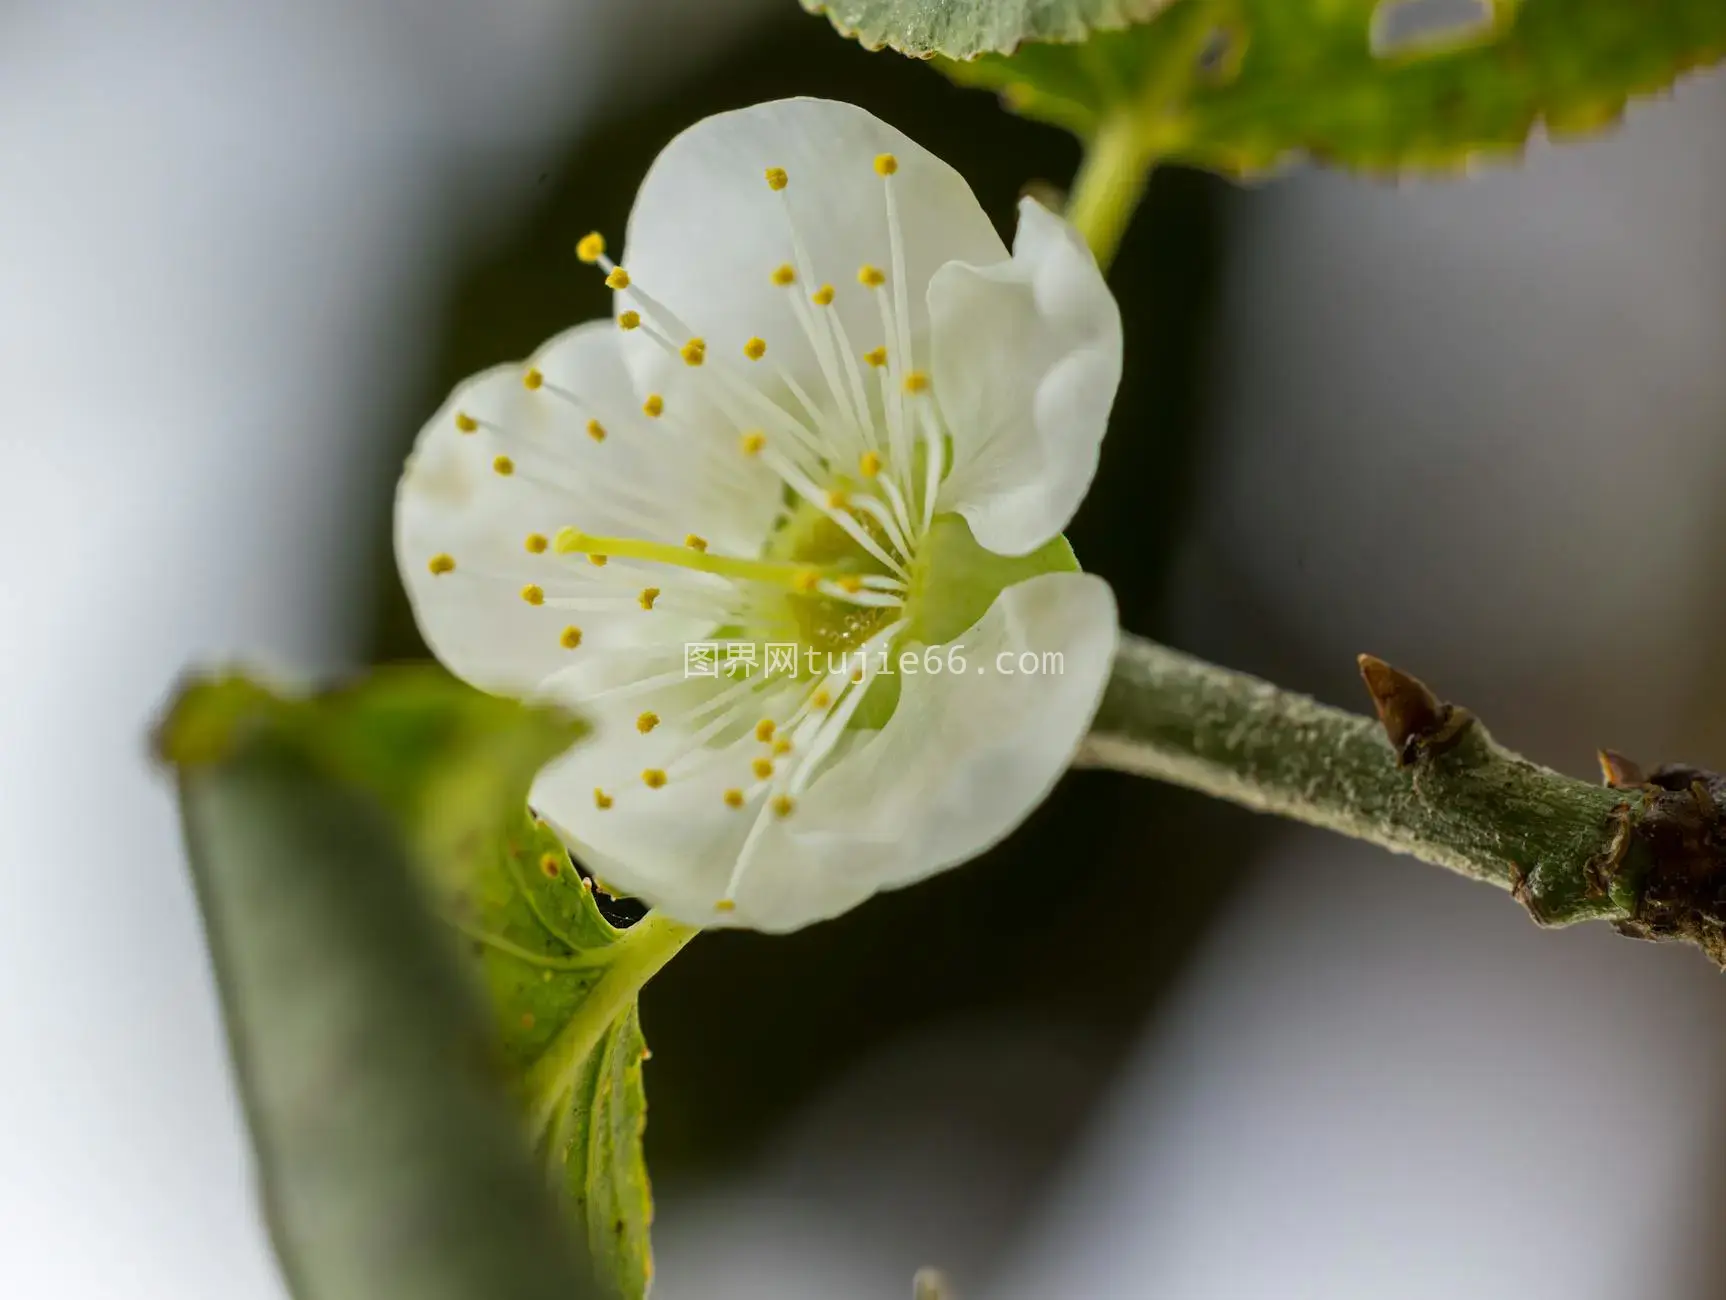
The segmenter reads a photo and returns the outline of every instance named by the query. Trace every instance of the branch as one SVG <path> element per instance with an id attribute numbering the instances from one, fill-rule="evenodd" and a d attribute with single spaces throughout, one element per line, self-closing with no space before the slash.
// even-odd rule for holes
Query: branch
<path id="1" fill-rule="evenodd" d="M 1251 808 L 1327 828 L 1507 889 L 1542 926 L 1604 918 L 1630 937 L 1689 941 L 1726 969 L 1726 777 L 1692 768 L 1668 767 L 1649 773 L 1608 750 L 1599 756 L 1607 785 L 1592 785 L 1543 768 L 1497 745 L 1467 710 L 1440 702 L 1422 683 L 1370 656 L 1361 656 L 1361 671 L 1380 717 L 1378 723 L 1126 635 L 1093 729 L 1075 763 L 1163 779 Z"/>

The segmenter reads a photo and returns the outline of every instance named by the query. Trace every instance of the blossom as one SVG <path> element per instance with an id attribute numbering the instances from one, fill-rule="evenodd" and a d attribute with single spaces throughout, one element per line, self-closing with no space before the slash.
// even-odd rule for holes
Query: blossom
<path id="1" fill-rule="evenodd" d="M 643 180 L 618 263 L 595 233 L 576 249 L 615 292 L 615 316 L 561 333 L 526 362 L 489 370 L 461 384 L 421 433 L 398 490 L 395 549 L 424 638 L 450 670 L 484 690 L 569 703 L 590 721 L 591 733 L 537 777 L 531 804 L 598 877 L 687 923 L 792 930 L 976 856 L 1023 821 L 1063 772 L 1095 713 L 1118 634 L 1108 585 L 1081 572 L 1061 533 L 1089 485 L 1122 366 L 1119 311 L 1077 232 L 1033 200 L 1022 201 L 1011 254 L 955 170 L 860 108 L 799 98 L 711 116 L 671 141 Z"/>

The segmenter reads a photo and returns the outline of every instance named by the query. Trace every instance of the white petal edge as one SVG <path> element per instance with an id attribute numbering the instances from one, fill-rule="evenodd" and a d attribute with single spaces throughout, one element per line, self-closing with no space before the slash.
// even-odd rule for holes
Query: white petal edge
<path id="1" fill-rule="evenodd" d="M 756 554 L 778 508 L 777 482 L 761 474 L 750 491 L 716 490 L 715 474 L 739 472 L 735 462 L 719 466 L 720 447 L 708 453 L 643 415 L 619 355 L 616 326 L 605 319 L 580 325 L 548 341 L 528 363 L 497 366 L 462 383 L 420 432 L 398 487 L 394 523 L 397 564 L 422 636 L 445 667 L 480 689 L 522 696 L 581 655 L 609 645 L 676 643 L 700 636 L 711 623 L 661 608 L 648 615 L 625 598 L 612 609 L 572 611 L 523 601 L 522 587 L 538 583 L 551 595 L 602 575 L 578 556 L 528 552 L 524 542 L 531 532 L 550 539 L 564 526 L 678 544 L 691 531 L 734 553 Z M 529 364 L 543 372 L 544 385 L 531 392 L 522 381 Z M 560 639 L 565 626 L 581 628 L 581 644 L 572 651 Z M 428 565 L 439 554 L 454 559 L 454 570 L 434 575 Z M 598 418 L 607 436 L 598 442 L 586 431 L 587 419 Z M 612 562 L 602 576 L 625 580 L 627 566 Z M 457 424 L 458 413 L 477 420 L 479 428 L 464 434 Z M 512 473 L 498 474 L 493 464 L 499 455 L 509 457 Z M 642 586 L 662 581 L 643 571 Z"/>
<path id="2" fill-rule="evenodd" d="M 934 392 L 953 438 L 955 466 L 942 487 L 941 506 L 965 516 L 979 544 L 1002 555 L 1025 555 L 1060 532 L 1072 518 L 1092 481 L 1122 369 L 1122 329 L 1119 308 L 1082 236 L 1068 223 L 1028 197 L 1022 201 L 1011 261 L 981 266 L 955 263 L 939 270 L 930 287 Z"/>
<path id="3" fill-rule="evenodd" d="M 960 173 L 902 133 L 854 104 L 794 97 L 706 117 L 670 141 L 644 177 L 629 219 L 623 261 L 635 283 L 676 316 L 690 334 L 707 340 L 710 361 L 745 366 L 740 349 L 753 336 L 767 341 L 767 361 L 744 372 L 769 387 L 774 366 L 782 365 L 819 401 L 829 388 L 790 301 L 795 292 L 807 308 L 809 294 L 823 282 L 835 286 L 834 306 L 821 310 L 836 313 L 855 354 L 894 341 L 883 338 L 876 292 L 897 296 L 893 285 L 874 291 L 857 283 L 863 264 L 891 271 L 886 195 L 891 185 L 900 223 L 906 267 L 904 291 L 912 339 L 925 337 L 927 287 L 939 268 L 953 259 L 981 266 L 1007 260 L 1008 251 Z M 668 391 L 682 378 L 678 362 L 637 331 L 625 340 L 630 367 L 642 391 Z M 811 263 L 793 288 L 772 283 L 775 267 L 798 264 L 788 213 Z M 873 160 L 882 153 L 895 156 L 898 171 L 888 179 L 876 174 Z M 769 167 L 784 169 L 790 183 L 775 193 L 763 178 Z M 642 306 L 622 293 L 619 311 Z"/>
<path id="4" fill-rule="evenodd" d="M 843 913 L 877 892 L 909 884 L 976 857 L 1011 832 L 1038 806 L 1068 766 L 1094 715 L 1109 673 L 1118 636 L 1114 598 L 1106 583 L 1091 574 L 1045 574 L 1005 590 L 973 628 L 957 641 L 968 670 L 957 675 L 905 674 L 899 707 L 881 731 L 852 733 L 845 753 L 802 794 L 791 818 L 767 821 L 753 848 L 730 911 L 716 911 L 750 822 L 720 807 L 717 786 L 673 785 L 652 793 L 654 815 L 628 826 L 592 809 L 592 769 L 579 746 L 542 775 L 534 790 L 534 805 L 600 877 L 687 924 L 786 932 Z M 1016 665 L 1020 654 L 1060 654 L 1062 671 L 1045 675 L 998 671 L 1004 654 Z M 643 748 L 627 759 L 608 760 L 604 769 L 631 773 Z"/>

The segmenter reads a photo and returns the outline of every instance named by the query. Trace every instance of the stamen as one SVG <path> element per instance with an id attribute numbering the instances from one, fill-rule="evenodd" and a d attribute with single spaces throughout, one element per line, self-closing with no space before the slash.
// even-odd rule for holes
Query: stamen
<path id="1" fill-rule="evenodd" d="M 782 794 L 774 798 L 770 805 L 775 816 L 781 819 L 788 818 L 795 809 L 795 802 L 791 796 Z"/>
<path id="2" fill-rule="evenodd" d="M 886 275 L 878 268 L 869 264 L 863 264 L 856 275 L 861 285 L 871 288 L 878 288 L 886 282 Z"/>
<path id="3" fill-rule="evenodd" d="M 613 290 L 620 291 L 628 288 L 631 282 L 629 274 L 622 266 L 616 266 L 608 273 L 604 281 L 607 287 Z"/>
<path id="4" fill-rule="evenodd" d="M 719 899 L 714 905 L 714 911 L 722 913 L 728 913 L 734 911 L 736 907 L 735 901 L 728 899 Z M 726 801 L 730 803 L 729 796 Z"/>
<path id="5" fill-rule="evenodd" d="M 651 711 L 645 711 L 638 715 L 636 722 L 636 729 L 642 734 L 647 734 L 653 731 L 660 723 L 659 715 Z"/>
<path id="6" fill-rule="evenodd" d="M 548 548 L 548 540 L 543 534 L 531 533 L 524 539 L 524 546 L 527 552 L 534 554 L 543 554 Z"/>
<path id="7" fill-rule="evenodd" d="M 790 264 L 782 264 L 772 272 L 771 279 L 776 286 L 785 287 L 792 285 L 796 279 L 796 272 Z"/>
<path id="8" fill-rule="evenodd" d="M 642 781 L 649 789 L 660 789 L 667 783 L 667 775 L 662 769 L 650 768 L 644 770 L 641 774 Z"/>
<path id="9" fill-rule="evenodd" d="M 762 743 L 767 743 L 773 741 L 776 725 L 772 719 L 763 719 L 757 725 L 754 731 L 755 738 Z"/>
<path id="10" fill-rule="evenodd" d="M 874 169 L 877 174 L 884 177 L 895 174 L 898 169 L 898 161 L 895 156 L 890 153 L 883 153 L 876 156 L 874 160 Z"/>
<path id="11" fill-rule="evenodd" d="M 439 553 L 430 558 L 428 565 L 428 569 L 432 575 L 439 576 L 455 571 L 456 563 L 453 557 L 446 553 Z"/>
<path id="12" fill-rule="evenodd" d="M 466 434 L 472 434 L 480 428 L 479 423 L 470 415 L 464 411 L 458 411 L 455 416 L 454 423 L 459 432 Z"/>
<path id="13" fill-rule="evenodd" d="M 776 756 L 782 756 L 793 751 L 793 741 L 787 737 L 779 737 L 772 742 L 771 753 Z"/>
<path id="14" fill-rule="evenodd" d="M 906 374 L 903 383 L 904 390 L 908 393 L 920 393 L 925 391 L 929 388 L 930 382 L 926 372 L 914 370 Z"/>
<path id="15" fill-rule="evenodd" d="M 835 290 L 831 284 L 822 284 L 811 296 L 811 300 L 816 306 L 826 307 L 832 304 L 835 298 Z"/>
<path id="16" fill-rule="evenodd" d="M 644 403 L 642 409 L 644 413 L 651 418 L 658 418 L 663 415 L 665 407 L 664 398 L 658 394 L 650 394 Z"/>
<path id="17" fill-rule="evenodd" d="M 863 360 L 872 367 L 877 368 L 884 367 L 887 363 L 887 350 L 884 345 L 863 353 Z"/>
<path id="18" fill-rule="evenodd" d="M 613 797 L 606 793 L 603 789 L 596 787 L 593 792 L 596 808 L 602 811 L 609 809 L 613 806 Z"/>
<path id="19" fill-rule="evenodd" d="M 530 391 L 535 391 L 541 388 L 544 383 L 544 375 L 540 370 L 534 367 L 529 367 L 523 374 L 523 386 Z"/>
<path id="20" fill-rule="evenodd" d="M 769 188 L 775 191 L 782 191 L 788 186 L 788 175 L 783 168 L 775 167 L 770 167 L 765 170 L 765 178 Z"/>
<path id="21" fill-rule="evenodd" d="M 582 631 L 579 627 L 572 625 L 566 627 L 562 632 L 559 639 L 563 648 L 570 650 L 578 649 L 582 642 Z"/>
<path id="22" fill-rule="evenodd" d="M 589 437 L 596 442 L 603 442 L 607 436 L 607 432 L 603 425 L 596 419 L 589 419 L 586 425 L 586 431 Z"/>
<path id="23" fill-rule="evenodd" d="M 687 535 L 684 540 L 685 547 L 698 552 L 706 552 L 708 548 L 708 542 L 698 535 L 692 533 Z"/>
<path id="24" fill-rule="evenodd" d="M 728 788 L 723 795 L 723 799 L 726 805 L 734 809 L 743 807 L 745 803 L 744 791 L 737 788 Z M 723 901 L 715 906 L 720 910 L 731 910 L 736 904 Z"/>
<path id="25" fill-rule="evenodd" d="M 531 606 L 539 606 L 545 603 L 545 594 L 542 587 L 536 584 L 528 584 L 521 588 L 520 593 L 521 598 Z"/>
<path id="26" fill-rule="evenodd" d="M 576 246 L 576 254 L 581 261 L 588 264 L 596 264 L 605 253 L 606 244 L 603 236 L 597 232 L 591 232 L 580 239 Z"/>
<path id="27" fill-rule="evenodd" d="M 643 588 L 638 597 L 638 602 L 644 611 L 652 611 L 661 593 L 661 588 L 651 587 Z"/>
<path id="28" fill-rule="evenodd" d="M 752 337 L 743 344 L 743 351 L 745 356 L 752 361 L 760 360 L 765 354 L 767 350 L 766 341 L 758 337 Z"/>
<path id="29" fill-rule="evenodd" d="M 500 454 L 493 459 L 492 468 L 498 475 L 507 477 L 514 473 L 514 462 L 509 456 Z"/>
<path id="30" fill-rule="evenodd" d="M 757 430 L 745 433 L 741 436 L 740 447 L 745 456 L 756 456 L 766 447 L 766 438 L 763 432 Z"/>
<path id="31" fill-rule="evenodd" d="M 706 348 L 705 340 L 698 338 L 692 338 L 680 348 L 680 354 L 685 364 L 691 367 L 701 366 L 705 362 Z"/>
<path id="32" fill-rule="evenodd" d="M 620 328 L 626 331 L 631 331 L 640 327 L 641 323 L 641 317 L 638 311 L 631 309 L 620 313 L 617 318 Z"/>
<path id="33" fill-rule="evenodd" d="M 879 474 L 881 467 L 881 458 L 877 453 L 870 451 L 863 454 L 859 462 L 859 471 L 864 478 L 873 479 Z"/>
<path id="34" fill-rule="evenodd" d="M 774 764 L 770 758 L 756 758 L 751 765 L 752 772 L 760 780 L 767 780 L 772 777 L 774 770 Z"/>

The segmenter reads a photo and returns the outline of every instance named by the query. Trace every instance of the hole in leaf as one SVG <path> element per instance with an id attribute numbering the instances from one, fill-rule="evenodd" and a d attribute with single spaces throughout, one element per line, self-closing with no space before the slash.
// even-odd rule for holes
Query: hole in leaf
<path id="1" fill-rule="evenodd" d="M 1493 0 L 1383 0 L 1374 12 L 1371 47 L 1376 57 L 1392 56 L 1434 47 L 1443 47 L 1490 33 L 1494 29 L 1496 15 Z"/>

